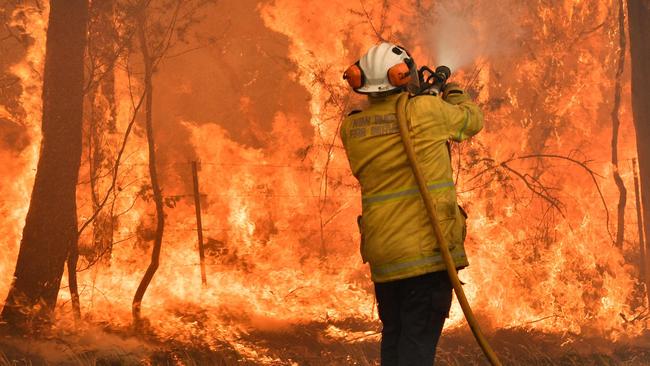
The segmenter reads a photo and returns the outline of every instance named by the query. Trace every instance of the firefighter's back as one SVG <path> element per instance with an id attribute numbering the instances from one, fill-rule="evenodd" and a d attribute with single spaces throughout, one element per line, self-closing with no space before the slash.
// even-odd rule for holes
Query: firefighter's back
<path id="1" fill-rule="evenodd" d="M 371 98 L 369 107 L 363 111 L 350 115 L 343 123 L 341 134 L 353 173 L 360 183 L 362 192 L 364 242 L 362 246 L 362 256 L 370 265 L 374 282 L 384 282 L 444 270 L 442 260 L 410 167 L 404 152 L 397 124 L 395 106 L 399 93 L 381 98 Z M 468 265 L 463 246 L 465 222 L 457 206 L 452 170 L 446 143 L 451 138 L 445 103 L 440 97 L 421 96 L 410 99 L 407 109 L 407 117 L 410 123 L 411 136 L 430 189 L 433 195 L 442 227 L 452 247 L 452 253 L 459 267 Z"/>

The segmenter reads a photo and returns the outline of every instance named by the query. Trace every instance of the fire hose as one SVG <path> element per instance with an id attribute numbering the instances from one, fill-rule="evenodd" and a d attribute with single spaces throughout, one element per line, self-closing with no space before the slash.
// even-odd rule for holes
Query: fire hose
<path id="1" fill-rule="evenodd" d="M 424 202 L 427 213 L 441 252 L 446 268 L 449 277 L 466 319 L 478 344 L 491 364 L 494 366 L 501 366 L 501 363 L 484 336 L 468 302 L 457 273 L 455 264 L 450 252 L 448 243 L 441 231 L 440 225 L 436 213 L 432 197 L 427 187 L 426 181 L 417 160 L 407 124 L 406 113 L 406 105 L 409 97 L 406 92 L 397 100 L 397 119 L 402 141 L 420 193 Z"/>

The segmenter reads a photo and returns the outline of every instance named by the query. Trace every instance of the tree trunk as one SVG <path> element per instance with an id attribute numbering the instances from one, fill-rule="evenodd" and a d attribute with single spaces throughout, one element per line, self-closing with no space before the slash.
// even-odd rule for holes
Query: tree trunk
<path id="1" fill-rule="evenodd" d="M 618 146 L 618 141 L 620 125 L 619 111 L 620 111 L 622 88 L 622 82 L 626 53 L 625 17 L 624 0 L 619 0 L 618 24 L 619 32 L 619 45 L 618 58 L 615 78 L 614 103 L 611 115 L 613 127 L 611 147 L 613 171 L 613 177 L 619 192 L 619 198 L 617 214 L 617 224 L 616 245 L 621 249 L 623 245 L 625 230 L 625 211 L 627 199 L 627 191 L 619 171 Z"/>
<path id="2" fill-rule="evenodd" d="M 51 323 L 65 263 L 69 248 L 76 246 L 77 234 L 76 198 L 75 194 L 82 147 L 83 65 L 88 7 L 88 0 L 51 0 L 47 38 L 43 85 L 43 114 L 41 151 L 29 208 L 26 218 L 13 282 L 0 317 L 11 331 L 22 333 L 46 330 Z"/>
<path id="3" fill-rule="evenodd" d="M 641 191 L 643 212 L 644 230 L 646 234 L 650 231 L 650 143 L 650 103 L 647 103 L 650 99 L 650 0 L 629 0 L 628 5 L 628 11 L 632 73 L 632 97 L 633 109 L 641 183 Z M 648 275 L 649 252 L 646 247 L 646 275 Z M 645 281 L 648 292 L 649 290 L 650 279 L 646 276 Z"/>
<path id="4" fill-rule="evenodd" d="M 91 194 L 91 200 L 94 211 L 101 211 L 100 202 L 100 195 L 98 183 L 106 165 L 107 155 L 105 148 L 108 133 L 115 130 L 116 111 L 113 68 L 116 57 L 115 50 L 114 0 L 92 1 L 89 9 L 88 32 L 87 46 L 88 46 L 87 58 L 91 70 L 88 84 L 92 87 L 87 91 L 88 101 L 87 105 L 89 113 L 86 119 L 89 123 L 86 142 L 88 153 L 89 175 Z M 114 221 L 112 213 L 99 212 L 93 222 L 93 236 L 92 247 L 84 253 L 89 262 L 96 262 L 98 256 L 110 257 L 110 253 L 112 249 Z M 81 309 L 79 297 L 77 278 L 77 265 L 80 254 L 78 244 L 70 248 L 67 261 L 68 267 L 68 280 L 73 312 L 77 321 L 81 319 Z"/>
<path id="5" fill-rule="evenodd" d="M 164 229 L 164 219 L 163 198 L 157 175 L 155 144 L 152 117 L 152 98 L 153 86 L 152 81 L 154 60 L 148 48 L 146 32 L 146 9 L 142 9 L 141 17 L 138 21 L 138 35 L 142 53 L 144 66 L 145 106 L 145 116 L 146 132 L 148 144 L 149 160 L 149 169 L 150 177 L 156 209 L 156 218 L 157 224 L 152 252 L 151 261 L 136 291 L 132 305 L 132 312 L 135 328 L 138 329 L 142 325 L 141 312 L 141 303 L 144 295 L 159 265 L 159 261 Z"/>
<path id="6" fill-rule="evenodd" d="M 635 193 L 635 197 L 637 220 L 637 228 L 639 248 L 639 267 L 640 277 L 643 281 L 646 277 L 646 271 L 645 267 L 646 255 L 645 240 L 643 227 L 643 223 L 641 202 L 641 198 L 639 179 L 636 159 L 633 159 L 633 170 Z"/>
<path id="7" fill-rule="evenodd" d="M 94 211 L 101 210 L 101 193 L 100 178 L 113 164 L 109 161 L 110 153 L 105 147 L 110 140 L 110 134 L 116 133 L 116 116 L 114 64 L 116 59 L 115 38 L 114 0 L 93 1 L 90 10 L 92 27 L 89 31 L 89 50 L 94 56 L 94 60 L 97 82 L 91 91 L 89 97 L 92 101 L 88 142 L 90 174 L 91 197 Z M 109 258 L 112 251 L 114 222 L 113 213 L 109 211 L 98 214 L 93 224 L 93 240 L 92 257 L 99 256 L 105 256 Z"/>

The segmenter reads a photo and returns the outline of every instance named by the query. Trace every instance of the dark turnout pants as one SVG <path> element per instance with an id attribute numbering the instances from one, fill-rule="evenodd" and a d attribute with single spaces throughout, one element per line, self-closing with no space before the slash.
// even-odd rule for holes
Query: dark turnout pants
<path id="1" fill-rule="evenodd" d="M 446 272 L 435 272 L 415 277 L 383 283 L 375 283 L 375 290 L 377 299 L 379 316 L 383 324 L 381 347 L 381 366 L 432 366 L 435 358 L 436 348 L 445 320 L 448 316 L 452 298 L 452 286 Z"/>

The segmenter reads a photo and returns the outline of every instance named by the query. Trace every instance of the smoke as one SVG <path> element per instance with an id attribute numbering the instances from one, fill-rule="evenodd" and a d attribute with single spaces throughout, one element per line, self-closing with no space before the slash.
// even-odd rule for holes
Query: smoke
<path id="1" fill-rule="evenodd" d="M 426 34 L 424 38 L 425 48 L 434 51 L 433 57 L 437 65 L 448 65 L 453 71 L 470 66 L 478 59 L 483 58 L 495 59 L 509 57 L 516 49 L 517 39 L 522 33 L 516 14 L 520 12 L 521 4 L 510 1 L 497 7 L 491 1 L 480 4 L 474 4 L 466 2 L 443 2 L 435 4 L 432 19 L 427 25 Z"/>
<path id="2" fill-rule="evenodd" d="M 243 0 L 234 2 L 220 2 L 214 6 L 205 7 L 201 15 L 206 19 L 192 26 L 197 35 L 190 45 L 178 44 L 176 49 L 170 51 L 170 55 L 181 54 L 165 60 L 156 76 L 156 114 L 161 126 L 159 130 L 160 142 L 168 159 L 174 159 L 181 155 L 192 155 L 186 151 L 189 146 L 187 136 L 179 136 L 179 120 L 201 121 L 205 123 L 217 123 L 226 129 L 234 141 L 258 148 L 267 146 L 266 136 L 272 131 L 275 113 L 282 112 L 301 121 L 301 132 L 308 138 L 313 132 L 308 122 L 309 112 L 305 103 L 297 103 L 309 98 L 307 91 L 290 77 L 298 71 L 297 65 L 285 60 L 290 43 L 284 35 L 269 30 L 257 10 L 258 0 Z M 194 49 L 192 52 L 183 53 L 184 49 Z"/>

